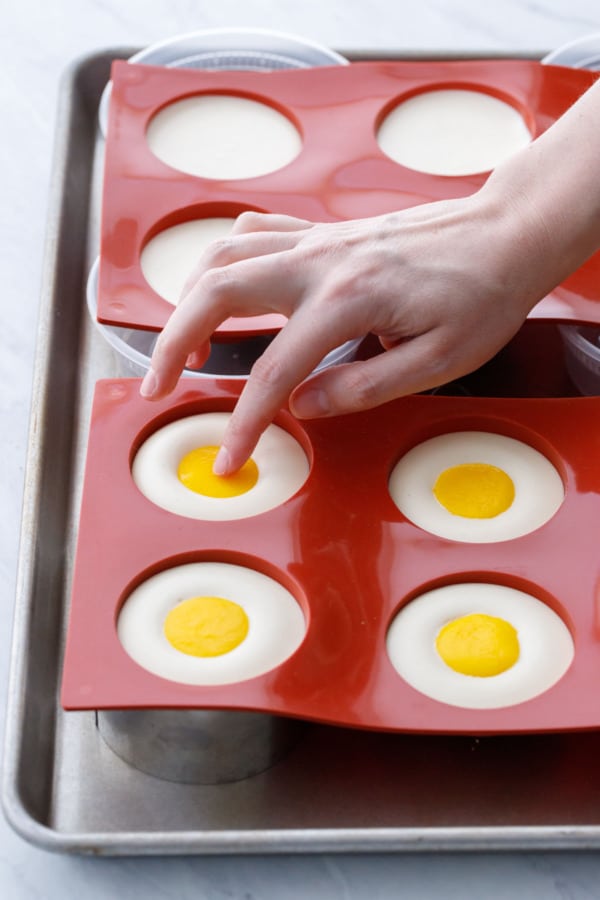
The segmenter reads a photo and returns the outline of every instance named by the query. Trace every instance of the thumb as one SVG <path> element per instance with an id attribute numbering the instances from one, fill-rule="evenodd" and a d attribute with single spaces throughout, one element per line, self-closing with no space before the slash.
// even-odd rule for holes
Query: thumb
<path id="1" fill-rule="evenodd" d="M 344 414 L 373 408 L 395 398 L 429 389 L 443 383 L 454 375 L 446 372 L 446 364 L 434 347 L 436 343 L 430 332 L 401 343 L 373 358 L 332 367 L 304 381 L 293 391 L 289 401 L 291 410 L 297 418 L 315 418 Z"/>

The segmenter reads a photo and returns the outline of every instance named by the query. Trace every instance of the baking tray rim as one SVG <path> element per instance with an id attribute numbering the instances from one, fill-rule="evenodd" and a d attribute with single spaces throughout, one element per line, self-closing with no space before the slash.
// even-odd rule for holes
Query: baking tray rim
<path id="1" fill-rule="evenodd" d="M 319 829 L 317 837 L 307 829 L 262 829 L 206 831 L 198 830 L 164 832 L 106 831 L 80 833 L 55 830 L 36 821 L 13 794 L 9 796 L 3 793 L 3 808 L 8 822 L 19 835 L 33 845 L 50 852 L 96 856 L 193 855 L 201 856 L 330 854 L 367 853 L 505 852 L 560 851 L 597 851 L 600 837 L 600 826 L 501 826 L 433 827 L 329 828 Z"/>
<path id="2" fill-rule="evenodd" d="M 223 855 L 273 853 L 434 851 L 595 850 L 600 846 L 600 825 L 550 825 L 332 828 L 314 829 L 223 829 L 218 831 L 192 830 L 165 832 L 117 831 L 70 832 L 57 830 L 37 820 L 19 792 L 18 777 L 25 706 L 24 679 L 25 659 L 22 650 L 31 619 L 30 597 L 34 575 L 33 564 L 38 524 L 42 473 L 40 462 L 45 424 L 48 417 L 48 384 L 52 361 L 53 296 L 59 252 L 61 209 L 67 184 L 68 126 L 74 110 L 74 86 L 82 71 L 94 61 L 105 57 L 126 58 L 138 48 L 108 48 L 77 58 L 66 67 L 61 78 L 58 101 L 39 308 L 25 472 L 6 713 L 0 801 L 7 821 L 22 838 L 44 850 L 92 855 L 181 854 Z M 341 50 L 349 59 L 448 59 L 512 57 L 541 58 L 545 52 L 503 53 L 399 52 L 393 49 Z"/>

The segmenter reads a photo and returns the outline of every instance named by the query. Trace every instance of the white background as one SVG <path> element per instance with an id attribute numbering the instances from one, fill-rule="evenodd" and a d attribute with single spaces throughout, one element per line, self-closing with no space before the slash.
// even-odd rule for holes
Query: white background
<path id="1" fill-rule="evenodd" d="M 0 0 L 0 275 L 0 433 L 2 437 L 0 528 L 0 693 L 2 714 L 7 674 L 34 348 L 57 93 L 61 72 L 74 58 L 105 48 L 141 47 L 174 35 L 207 27 L 265 27 L 291 32 L 337 49 L 391 49 L 397 51 L 542 52 L 600 30 L 599 0 L 499 0 L 493 4 L 475 0 L 229 0 L 212 3 L 189 0 Z M 514 900 L 517 895 L 552 900 L 600 898 L 600 858 L 599 854 L 382 855 L 98 860 L 55 856 L 31 847 L 14 834 L 0 816 L 0 896 L 2 900 L 128 898 L 206 898 L 210 900 L 284 900 L 313 897 L 325 900 L 378 900 L 391 897 L 453 900 L 466 897 Z"/>

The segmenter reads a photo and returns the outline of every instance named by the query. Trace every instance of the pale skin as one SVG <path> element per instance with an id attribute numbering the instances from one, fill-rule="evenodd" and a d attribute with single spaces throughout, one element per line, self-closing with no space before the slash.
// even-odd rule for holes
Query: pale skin
<path id="1" fill-rule="evenodd" d="M 227 317 L 279 312 L 289 321 L 256 362 L 234 410 L 213 468 L 217 475 L 234 473 L 250 455 L 262 432 L 285 403 L 298 418 L 330 416 L 372 408 L 391 399 L 438 386 L 474 370 L 501 349 L 517 331 L 533 306 L 600 247 L 600 85 L 598 81 L 548 131 L 494 170 L 482 188 L 470 197 L 432 203 L 372 218 L 336 223 L 314 223 L 285 216 L 243 213 L 229 236 L 210 245 L 186 283 L 181 301 L 160 336 L 140 392 L 148 399 L 161 399 L 173 390 L 186 363 L 199 367 L 208 356 L 210 336 Z M 348 340 L 371 332 L 378 336 L 387 353 L 336 367 L 308 377 L 326 353 Z"/>

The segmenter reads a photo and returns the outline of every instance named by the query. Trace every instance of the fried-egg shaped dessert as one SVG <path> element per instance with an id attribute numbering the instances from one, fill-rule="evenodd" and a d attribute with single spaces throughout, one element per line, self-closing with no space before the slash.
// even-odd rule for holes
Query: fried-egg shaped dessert
<path id="1" fill-rule="evenodd" d="M 414 447 L 403 456 L 392 470 L 389 481 L 389 490 L 394 503 L 410 521 L 432 534 L 462 542 L 497 542 L 518 537 L 535 530 L 549 520 L 560 507 L 564 499 L 564 485 L 558 471 L 543 454 L 521 441 L 497 433 L 474 431 L 463 431 L 438 435 Z"/>
<path id="2" fill-rule="evenodd" d="M 280 505 L 296 493 L 305 482 L 309 471 L 309 461 L 298 443 L 285 429 L 272 424 L 264 431 L 251 457 L 238 472 L 225 476 L 214 475 L 212 469 L 230 414 L 217 411 L 181 418 L 157 430 L 138 449 L 132 464 L 132 477 L 139 490 L 151 501 L 162 508 L 185 517 L 210 521 L 241 519 L 261 513 Z"/>
<path id="3" fill-rule="evenodd" d="M 570 632 L 562 620 L 550 607 L 528 593 L 499 584 L 470 582 L 443 586 L 419 595 L 404 606 L 394 618 L 388 630 L 386 641 L 390 661 L 402 678 L 420 692 L 436 700 L 453 706 L 477 709 L 491 709 L 515 705 L 537 696 L 552 687 L 568 670 L 574 655 L 574 645 Z"/>
<path id="4" fill-rule="evenodd" d="M 184 684 L 205 685 L 229 684 L 256 677 L 278 666 L 294 653 L 304 638 L 306 627 L 303 612 L 293 595 L 276 580 L 250 568 L 223 562 L 198 562 L 173 567 L 162 571 L 143 582 L 126 598 L 119 615 L 117 625 L 118 637 L 127 654 L 145 669 L 163 678 Z"/>

